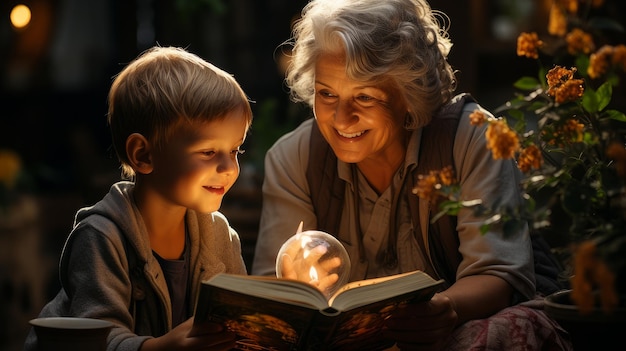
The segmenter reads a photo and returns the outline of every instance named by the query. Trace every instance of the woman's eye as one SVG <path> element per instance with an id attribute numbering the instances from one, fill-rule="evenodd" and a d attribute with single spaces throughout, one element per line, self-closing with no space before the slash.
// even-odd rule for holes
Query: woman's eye
<path id="1" fill-rule="evenodd" d="M 208 157 L 212 157 L 217 153 L 214 151 L 203 151 L 205 152 L 201 152 L 206 156 Z"/>
<path id="2" fill-rule="evenodd" d="M 318 91 L 318 94 L 324 98 L 331 98 L 336 96 L 331 93 L 327 91 L 321 90 L 323 91 Z"/>
<path id="3" fill-rule="evenodd" d="M 365 95 L 359 95 L 357 98 L 357 100 L 364 102 L 370 102 L 376 99 L 373 98 L 373 97 Z"/>

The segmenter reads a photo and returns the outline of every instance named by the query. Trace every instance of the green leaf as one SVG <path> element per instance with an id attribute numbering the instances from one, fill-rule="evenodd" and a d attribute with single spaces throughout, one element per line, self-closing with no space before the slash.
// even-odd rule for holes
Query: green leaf
<path id="1" fill-rule="evenodd" d="M 598 111 L 601 111 L 610 103 L 612 95 L 612 86 L 610 83 L 606 82 L 600 86 L 596 92 L 596 94 L 598 105 Z"/>
<path id="2" fill-rule="evenodd" d="M 542 66 L 541 65 L 538 71 L 538 75 L 539 81 L 543 88 L 547 88 L 547 77 L 546 77 L 548 70 L 546 67 Z"/>
<path id="3" fill-rule="evenodd" d="M 587 70 L 588 72 L 589 62 L 589 56 L 587 55 L 583 55 L 581 54 L 576 57 L 575 61 L 575 65 L 579 74 L 580 74 L 584 77 L 588 77 Z"/>
<path id="4" fill-rule="evenodd" d="M 616 120 L 617 121 L 626 122 L 626 116 L 623 112 L 610 109 L 612 110 L 608 110 L 604 111 L 604 116 L 605 116 L 610 119 Z"/>
<path id="5" fill-rule="evenodd" d="M 514 87 L 521 90 L 530 91 L 535 90 L 540 85 L 539 81 L 535 78 L 531 77 L 522 77 L 514 83 Z"/>
<path id="6" fill-rule="evenodd" d="M 618 86 L 620 81 L 619 77 L 617 74 L 613 73 L 609 73 L 606 77 L 605 79 L 607 83 L 609 83 L 613 86 Z"/>
<path id="7" fill-rule="evenodd" d="M 525 120 L 524 116 L 525 117 L 523 112 L 519 110 L 515 109 L 511 109 L 513 110 L 509 110 L 508 113 L 510 117 L 516 120 Z"/>
<path id="8" fill-rule="evenodd" d="M 441 210 L 450 215 L 456 216 L 461 208 L 464 207 L 459 202 L 455 201 L 446 201 L 441 204 Z"/>
<path id="9" fill-rule="evenodd" d="M 486 234 L 490 227 L 488 224 L 482 224 L 480 227 L 480 231 L 481 235 L 482 235 Z"/>
<path id="10" fill-rule="evenodd" d="M 596 93 L 592 88 L 588 87 L 587 87 L 584 92 L 582 100 L 582 105 L 585 110 L 590 113 L 596 113 L 600 110 L 599 108 L 599 104 L 598 97 Z"/>

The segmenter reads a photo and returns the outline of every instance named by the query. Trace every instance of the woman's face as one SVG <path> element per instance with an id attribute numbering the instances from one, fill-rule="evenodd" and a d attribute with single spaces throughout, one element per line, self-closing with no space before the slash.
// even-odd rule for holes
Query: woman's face
<path id="1" fill-rule="evenodd" d="M 403 159 L 405 150 L 404 139 L 405 131 L 403 127 L 407 109 L 399 92 L 392 85 L 352 80 L 347 76 L 345 68 L 345 57 L 341 55 L 322 54 L 316 63 L 314 114 L 321 132 L 339 159 L 348 163 L 359 163 L 365 160 L 388 163 L 392 160 Z"/>

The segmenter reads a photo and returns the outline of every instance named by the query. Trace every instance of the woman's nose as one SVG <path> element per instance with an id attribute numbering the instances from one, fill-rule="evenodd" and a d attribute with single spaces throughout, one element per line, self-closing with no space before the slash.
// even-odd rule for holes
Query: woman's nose
<path id="1" fill-rule="evenodd" d="M 342 125 L 349 125 L 353 123 L 358 119 L 354 106 L 352 101 L 346 100 L 341 100 L 337 105 L 335 112 L 335 123 Z"/>

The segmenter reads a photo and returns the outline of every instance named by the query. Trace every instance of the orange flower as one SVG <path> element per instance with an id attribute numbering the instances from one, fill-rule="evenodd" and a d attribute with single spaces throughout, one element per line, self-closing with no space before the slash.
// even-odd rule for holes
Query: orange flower
<path id="1" fill-rule="evenodd" d="M 555 102 L 560 104 L 571 101 L 574 101 L 582 97 L 584 90 L 583 85 L 584 81 L 581 79 L 573 79 L 573 76 L 577 69 L 574 66 L 571 70 L 560 66 L 556 66 L 548 72 L 546 76 L 549 88 L 547 94 L 555 98 Z"/>
<path id="2" fill-rule="evenodd" d="M 559 87 L 563 82 L 573 78 L 573 73 L 577 70 L 576 68 L 568 69 L 564 67 L 560 66 L 556 66 L 548 72 L 546 76 L 547 82 L 549 89 L 555 89 Z"/>
<path id="3" fill-rule="evenodd" d="M 508 159 L 513 158 L 514 154 L 519 148 L 519 142 L 518 135 L 512 130 L 508 126 L 505 120 L 499 119 L 490 122 L 486 132 L 487 148 L 491 150 L 494 159 Z"/>
<path id="4" fill-rule="evenodd" d="M 518 167 L 522 172 L 526 173 L 533 169 L 539 169 L 543 163 L 543 157 L 540 150 L 537 146 L 533 144 L 522 150 L 518 158 Z"/>
<path id="5" fill-rule="evenodd" d="M 580 98 L 581 98 L 584 92 L 583 81 L 582 79 L 573 79 L 565 82 L 560 88 L 556 90 L 555 98 L 555 102 L 561 104 L 566 102 L 578 100 Z"/>
<path id="6" fill-rule="evenodd" d="M 614 49 L 613 47 L 608 45 L 604 45 L 596 52 L 590 55 L 589 66 L 587 72 L 589 76 L 593 79 L 599 78 L 603 75 L 608 72 L 612 60 Z"/>
<path id="7" fill-rule="evenodd" d="M 567 29 L 567 20 L 566 16 L 561 7 L 554 4 L 551 8 L 549 16 L 548 32 L 553 35 L 560 36 L 565 36 Z"/>
<path id="8" fill-rule="evenodd" d="M 5 188 L 11 189 L 15 187 L 18 177 L 20 171 L 22 167 L 22 162 L 20 156 L 15 152 L 11 150 L 7 149 L 0 149 L 0 185 L 4 184 Z"/>
<path id="9" fill-rule="evenodd" d="M 615 167 L 618 175 L 623 178 L 626 178 L 626 149 L 624 145 L 618 142 L 612 142 L 608 147 L 606 153 L 609 158 L 615 161 Z"/>
<path id="10" fill-rule="evenodd" d="M 555 4 L 557 5 L 568 12 L 573 14 L 577 12 L 578 10 L 578 0 L 554 0 Z"/>
<path id="11" fill-rule="evenodd" d="M 595 50 L 595 45 L 593 39 L 591 35 L 578 28 L 575 28 L 570 32 L 566 35 L 565 39 L 567 43 L 568 47 L 568 52 L 572 55 L 576 55 L 581 53 L 588 54 Z"/>
<path id="12" fill-rule="evenodd" d="M 605 262 L 599 259 L 594 270 L 595 281 L 599 287 L 600 297 L 600 301 L 603 311 L 608 314 L 612 312 L 619 304 L 619 297 L 615 288 L 615 275 Z"/>
<path id="13" fill-rule="evenodd" d="M 582 142 L 583 136 L 584 124 L 579 123 L 574 119 L 568 119 L 561 129 L 562 134 L 564 135 L 566 140 L 573 142 Z"/>
<path id="14" fill-rule="evenodd" d="M 411 191 L 417 196 L 430 202 L 435 201 L 437 193 L 436 188 L 438 184 L 437 176 L 435 171 L 431 171 L 428 175 L 418 175 L 418 181 L 416 187 Z"/>
<path id="15" fill-rule="evenodd" d="M 614 47 L 612 58 L 612 64 L 616 67 L 620 68 L 621 70 L 626 72 L 626 45 L 621 44 L 619 45 Z"/>
<path id="16" fill-rule="evenodd" d="M 582 313 L 587 314 L 593 310 L 595 302 L 594 301 L 590 274 L 591 268 L 595 262 L 595 254 L 596 248 L 594 243 L 590 241 L 578 244 L 574 258 L 574 274 L 571 278 L 571 284 L 572 290 L 571 297 Z"/>
<path id="17" fill-rule="evenodd" d="M 530 33 L 522 32 L 517 39 L 517 55 L 535 59 L 539 58 L 538 57 L 538 49 L 544 44 L 538 37 L 537 33 L 534 32 Z"/>
<path id="18" fill-rule="evenodd" d="M 417 196 L 430 202 L 433 202 L 439 194 L 440 189 L 444 186 L 449 186 L 456 183 L 453 170 L 451 166 L 448 166 L 438 171 L 430 171 L 428 175 L 418 175 L 418 182 L 416 186 L 412 191 Z"/>
<path id="19" fill-rule="evenodd" d="M 449 186 L 456 182 L 453 170 L 451 166 L 446 167 L 440 171 L 438 175 L 442 185 L 447 186 Z"/>
<path id="20" fill-rule="evenodd" d="M 470 120 L 470 124 L 476 126 L 481 125 L 488 120 L 486 116 L 482 111 L 478 110 L 474 110 L 469 116 Z"/>
<path id="21" fill-rule="evenodd" d="M 578 307 L 582 314 L 587 314 L 591 312 L 595 306 L 594 290 L 597 288 L 600 293 L 600 302 L 603 310 L 608 314 L 617 307 L 619 300 L 615 287 L 615 275 L 609 268 L 605 262 L 598 258 L 596 244 L 592 241 L 586 241 L 579 244 L 575 250 L 574 259 L 574 273 L 571 279 L 572 291 L 571 297 Z"/>

